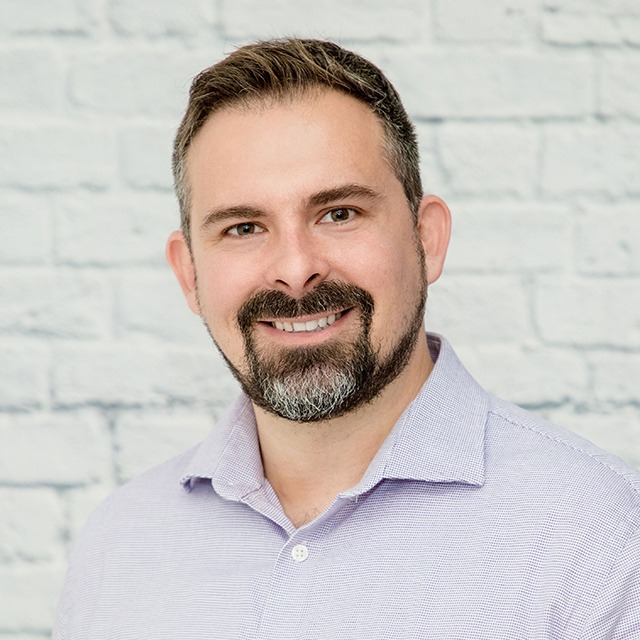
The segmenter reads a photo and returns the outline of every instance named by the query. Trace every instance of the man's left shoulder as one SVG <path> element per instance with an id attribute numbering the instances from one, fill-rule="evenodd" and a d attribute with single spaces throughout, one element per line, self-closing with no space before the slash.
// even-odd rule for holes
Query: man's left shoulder
<path id="1" fill-rule="evenodd" d="M 487 428 L 487 448 L 505 464 L 519 467 L 520 472 L 541 483 L 547 483 L 558 499 L 573 496 L 576 501 L 585 501 L 595 506 L 600 503 L 610 511 L 620 511 L 620 515 L 640 525 L 640 471 L 615 455 L 607 452 L 581 436 L 511 403 L 493 397 L 489 409 Z"/>

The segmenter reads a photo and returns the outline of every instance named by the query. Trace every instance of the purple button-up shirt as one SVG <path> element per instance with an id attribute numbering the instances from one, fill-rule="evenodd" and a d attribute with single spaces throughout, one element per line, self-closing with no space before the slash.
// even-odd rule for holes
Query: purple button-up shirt
<path id="1" fill-rule="evenodd" d="M 469 375 L 444 339 L 431 335 L 429 339 L 436 366 L 419 394 L 406 409 L 358 484 L 337 496 L 325 512 L 298 530 L 289 522 L 263 472 L 252 405 L 242 396 L 205 442 L 122 487 L 96 510 L 76 545 L 63 592 L 54 639 L 61 640 L 199 640 L 248 638 L 329 640 L 424 638 L 439 640 L 640 639 L 640 473 L 582 439 L 486 393 Z"/>

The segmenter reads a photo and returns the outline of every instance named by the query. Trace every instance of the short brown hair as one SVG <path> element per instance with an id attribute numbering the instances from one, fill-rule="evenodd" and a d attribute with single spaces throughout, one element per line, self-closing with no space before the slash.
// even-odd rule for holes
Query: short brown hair
<path id="1" fill-rule="evenodd" d="M 298 96 L 312 89 L 327 88 L 345 93 L 368 105 L 381 122 L 385 136 L 386 155 L 391 168 L 402 185 L 411 210 L 416 218 L 422 191 L 419 168 L 419 155 L 415 131 L 395 89 L 380 69 L 364 58 L 331 42 L 319 40 L 287 38 L 259 42 L 241 47 L 220 62 L 206 69 L 196 76 L 191 86 L 187 109 L 175 137 L 172 163 L 175 189 L 181 212 L 181 229 L 190 247 L 190 192 L 186 172 L 186 158 L 191 142 L 211 114 L 224 107 L 236 104 L 248 105 L 265 100 L 280 100 Z"/>

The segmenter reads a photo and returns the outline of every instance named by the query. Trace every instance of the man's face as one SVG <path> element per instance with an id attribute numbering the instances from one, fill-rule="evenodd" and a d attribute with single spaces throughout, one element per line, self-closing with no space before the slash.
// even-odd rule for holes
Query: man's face
<path id="1" fill-rule="evenodd" d="M 426 282 L 422 245 L 401 185 L 384 159 L 382 128 L 373 113 L 363 104 L 339 92 L 327 91 L 282 103 L 228 108 L 213 115 L 196 136 L 189 151 L 187 164 L 191 194 L 193 276 L 178 276 L 193 310 L 201 315 L 214 341 L 254 403 L 291 420 L 310 421 L 338 416 L 372 399 L 399 374 L 411 358 L 421 331 Z M 189 262 L 184 245 L 172 257 L 171 238 L 168 250 L 172 266 Z"/>

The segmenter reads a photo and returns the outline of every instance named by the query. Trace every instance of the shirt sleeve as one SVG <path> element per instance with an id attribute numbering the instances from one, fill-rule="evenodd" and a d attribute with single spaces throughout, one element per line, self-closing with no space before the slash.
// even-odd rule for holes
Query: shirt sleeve
<path id="1" fill-rule="evenodd" d="M 613 567 L 611 572 L 603 588 L 596 597 L 593 608 L 588 618 L 583 632 L 580 636 L 580 640 L 640 640 L 640 530 L 636 528 L 634 534 L 630 537 Z"/>

